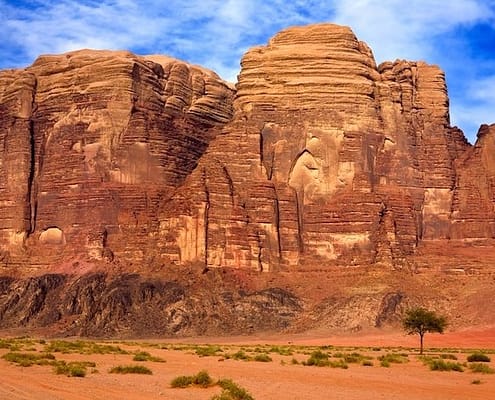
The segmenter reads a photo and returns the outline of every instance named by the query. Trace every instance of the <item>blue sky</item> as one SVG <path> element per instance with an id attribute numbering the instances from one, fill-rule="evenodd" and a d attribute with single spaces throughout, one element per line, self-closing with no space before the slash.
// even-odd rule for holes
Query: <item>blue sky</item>
<path id="1" fill-rule="evenodd" d="M 0 68 L 24 67 L 32 63 L 39 54 L 58 53 L 81 48 L 116 49 L 127 49 L 139 54 L 165 54 L 211 68 L 226 80 L 235 81 L 242 55 L 249 47 L 266 43 L 271 36 L 287 26 L 323 22 L 332 22 L 351 26 L 358 37 L 370 45 L 378 62 L 397 59 L 420 60 L 440 65 L 446 73 L 451 103 L 451 123 L 462 128 L 470 141 L 474 142 L 479 124 L 495 122 L 495 0 L 296 0 L 292 1 L 272 0 L 154 0 L 137 1 L 123 0 L 90 0 L 76 1 L 62 0 L 12 1 L 0 0 Z"/>

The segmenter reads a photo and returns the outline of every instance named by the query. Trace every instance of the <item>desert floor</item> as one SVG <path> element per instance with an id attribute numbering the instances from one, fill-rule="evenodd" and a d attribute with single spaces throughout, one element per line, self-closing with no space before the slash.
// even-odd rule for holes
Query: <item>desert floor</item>
<path id="1" fill-rule="evenodd" d="M 252 337 L 202 338 L 99 342 L 126 350 L 128 354 L 91 354 L 52 352 L 57 360 L 94 362 L 97 367 L 89 368 L 86 377 L 78 378 L 55 374 L 51 365 L 35 365 L 24 368 L 0 358 L 0 399 L 18 400 L 23 399 L 45 400 L 58 399 L 120 399 L 210 399 L 222 390 L 217 386 L 207 387 L 172 388 L 170 384 L 173 378 L 182 375 L 193 375 L 205 369 L 213 379 L 229 378 L 248 391 L 256 399 L 392 399 L 397 400 L 432 399 L 495 399 L 495 374 L 475 373 L 465 366 L 464 372 L 446 372 L 432 371 L 417 358 L 417 337 L 409 337 L 400 332 L 358 334 L 349 336 L 325 335 L 323 331 L 304 335 L 268 335 Z M 431 356 L 448 353 L 454 355 L 459 363 L 465 363 L 467 356 L 477 349 L 483 349 L 492 359 L 488 365 L 495 370 L 495 327 L 425 336 L 426 352 Z M 371 357 L 372 367 L 357 363 L 348 363 L 348 369 L 302 365 L 317 346 L 334 357 L 337 352 L 348 354 L 354 352 Z M 41 354 L 52 341 L 36 339 L 9 339 L 5 333 L 0 341 L 0 357 L 11 351 L 26 353 Z M 152 370 L 152 375 L 127 374 L 123 375 L 108 373 L 113 366 L 142 364 Z M 387 353 L 399 353 L 407 355 L 408 362 L 381 367 L 378 357 Z M 270 354 L 271 362 L 246 361 L 227 358 L 240 350 L 253 357 L 260 352 Z M 167 362 L 138 362 L 131 360 L 137 351 L 145 351 Z M 200 357 L 195 351 L 215 343 L 223 349 L 215 355 Z M 293 351 L 291 355 L 281 355 L 276 349 Z"/>

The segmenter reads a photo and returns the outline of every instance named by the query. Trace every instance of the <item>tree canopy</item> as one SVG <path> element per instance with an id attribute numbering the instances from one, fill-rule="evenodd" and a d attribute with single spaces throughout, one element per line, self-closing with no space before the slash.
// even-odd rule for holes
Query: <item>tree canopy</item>
<path id="1" fill-rule="evenodd" d="M 417 307 L 406 311 L 403 321 L 403 327 L 407 334 L 418 334 L 420 337 L 420 354 L 423 354 L 423 338 L 426 332 L 432 332 L 443 333 L 447 325 L 447 322 L 445 316 L 438 315 L 434 312 L 421 307 Z"/>

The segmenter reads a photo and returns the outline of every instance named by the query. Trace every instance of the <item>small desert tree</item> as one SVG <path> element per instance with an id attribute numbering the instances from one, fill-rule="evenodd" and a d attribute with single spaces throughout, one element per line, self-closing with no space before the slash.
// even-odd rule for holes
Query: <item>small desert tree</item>
<path id="1" fill-rule="evenodd" d="M 423 341 L 425 333 L 430 332 L 434 332 L 443 333 L 447 325 L 446 317 L 438 315 L 433 311 L 430 311 L 420 307 L 417 307 L 406 311 L 403 321 L 403 327 L 407 334 L 418 334 L 420 338 L 420 354 L 423 354 Z"/>

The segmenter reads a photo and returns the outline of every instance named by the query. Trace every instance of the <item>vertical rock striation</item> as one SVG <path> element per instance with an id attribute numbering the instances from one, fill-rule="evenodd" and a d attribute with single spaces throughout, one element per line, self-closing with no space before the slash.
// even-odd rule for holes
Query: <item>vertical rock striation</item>
<path id="1" fill-rule="evenodd" d="M 0 135 L 3 145 L 0 169 L 0 201 L 2 205 L 0 219 L 0 233 L 4 263 L 8 265 L 28 263 L 34 265 L 60 262 L 72 258 L 95 259 L 119 257 L 128 262 L 143 260 L 158 223 L 156 216 L 159 203 L 165 201 L 193 170 L 211 140 L 231 117 L 233 90 L 212 72 L 169 58 L 159 56 L 139 57 L 127 52 L 89 51 L 85 50 L 56 56 L 40 56 L 32 66 L 22 70 L 0 72 Z"/>
<path id="2" fill-rule="evenodd" d="M 275 36 L 267 45 L 249 50 L 243 58 L 234 105 L 234 119 L 214 141 L 183 189 L 184 193 L 165 206 L 162 216 L 162 236 L 174 231 L 179 240 L 172 239 L 167 245 L 171 257 L 179 262 L 203 260 L 209 265 L 256 268 L 260 270 L 301 265 L 338 264 L 402 263 L 423 240 L 457 238 L 455 202 L 459 160 L 472 152 L 461 131 L 450 127 L 447 91 L 444 74 L 438 67 L 419 62 L 395 61 L 376 66 L 371 50 L 357 39 L 350 28 L 327 24 L 286 29 Z M 188 204 L 185 214 L 178 211 L 177 204 L 183 205 Z M 194 240 L 186 239 L 193 232 Z"/>

